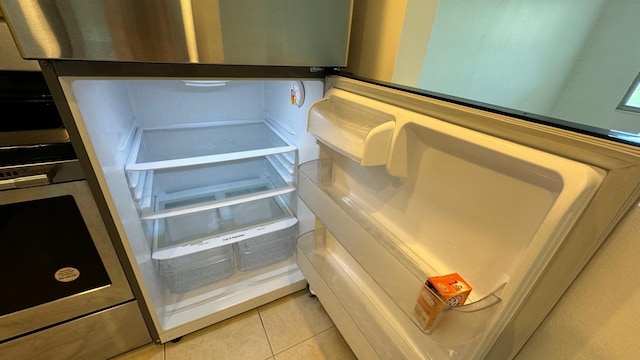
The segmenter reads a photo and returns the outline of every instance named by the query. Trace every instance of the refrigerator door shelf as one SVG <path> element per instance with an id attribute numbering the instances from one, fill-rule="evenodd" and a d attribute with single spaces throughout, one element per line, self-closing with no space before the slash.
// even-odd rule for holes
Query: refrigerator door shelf
<path id="1" fill-rule="evenodd" d="M 297 263 L 307 280 L 328 313 L 357 356 L 363 359 L 441 359 L 450 358 L 447 351 L 419 331 L 388 297 L 368 274 L 335 239 L 330 232 L 309 232 L 299 238 L 297 244 Z"/>
<path id="2" fill-rule="evenodd" d="M 435 338 L 445 341 L 468 342 L 480 334 L 497 310 L 501 301 L 499 294 L 507 280 L 506 276 L 498 278 L 492 288 L 482 288 L 478 279 L 484 274 L 467 274 L 471 284 L 478 284 L 464 305 L 457 307 L 448 307 L 441 313 L 434 326 L 426 332 L 420 325 L 414 311 L 418 296 L 427 277 L 451 272 L 451 269 L 439 266 L 431 268 L 424 259 L 418 259 L 416 254 L 409 254 L 401 249 L 402 242 L 392 234 L 343 193 L 322 183 L 313 182 L 323 178 L 327 180 L 330 176 L 327 166 L 333 162 L 329 161 L 315 161 L 301 165 L 299 186 L 300 196 L 336 239 L 336 244 L 348 251 L 350 257 L 365 271 L 388 301 L 392 302 L 415 331 L 430 333 Z M 379 267 L 382 262 L 385 266 Z"/>
<path id="3" fill-rule="evenodd" d="M 292 183 L 292 175 L 275 167 L 282 167 L 277 159 L 273 160 L 268 156 L 263 157 L 238 160 L 229 162 L 201 165 L 189 167 L 152 170 L 142 173 L 149 173 L 149 180 L 144 188 L 144 193 L 140 202 L 140 211 L 142 220 L 148 220 L 180 215 L 227 206 L 293 192 L 295 188 Z"/>
<path id="4" fill-rule="evenodd" d="M 256 237 L 293 226 L 297 223 L 297 219 L 278 197 L 270 197 L 225 207 L 154 220 L 153 231 L 153 251 L 152 258 L 156 260 L 164 260 L 191 254 L 228 244 Z"/>
<path id="5" fill-rule="evenodd" d="M 242 159 L 295 151 L 296 147 L 288 143 L 269 125 L 263 121 L 255 122 L 228 122 L 171 126 L 160 128 L 139 129 L 136 133 L 125 169 L 129 171 L 138 171 L 197 165 Z"/>
<path id="6" fill-rule="evenodd" d="M 337 89 L 331 89 L 326 93 L 325 97 L 312 105 L 309 110 L 308 131 L 321 142 L 363 166 L 386 165 L 392 135 L 394 130 L 396 117 L 402 111 L 389 105 L 351 93 Z"/>

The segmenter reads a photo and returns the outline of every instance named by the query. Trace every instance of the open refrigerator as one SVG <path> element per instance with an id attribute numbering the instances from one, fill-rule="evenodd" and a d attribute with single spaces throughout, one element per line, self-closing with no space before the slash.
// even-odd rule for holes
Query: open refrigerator
<path id="1" fill-rule="evenodd" d="M 618 175 L 637 166 L 637 153 L 623 145 L 342 76 L 300 78 L 71 76 L 62 75 L 57 78 L 109 213 L 132 268 L 157 340 L 165 342 L 309 286 L 359 359 L 468 359 L 513 357 L 638 194 L 637 182 Z M 414 308 L 428 276 L 458 273 L 474 288 L 462 306 L 446 306 L 427 330 Z"/>
<path id="2" fill-rule="evenodd" d="M 378 83 L 340 72 L 345 67 L 352 37 L 356 48 L 366 33 L 351 32 L 353 1 L 337 0 L 311 2 L 235 0 L 139 2 L 98 0 L 77 2 L 0 0 L 0 6 L 24 59 L 38 59 L 108 231 L 155 342 L 166 342 L 309 286 L 358 358 L 366 359 L 511 359 L 520 349 L 623 216 L 640 199 L 640 152 L 638 148 L 601 136 L 512 111 L 418 90 Z M 416 309 L 430 275 L 460 274 L 474 289 L 461 307 L 437 302 L 442 309 L 428 329 Z"/>

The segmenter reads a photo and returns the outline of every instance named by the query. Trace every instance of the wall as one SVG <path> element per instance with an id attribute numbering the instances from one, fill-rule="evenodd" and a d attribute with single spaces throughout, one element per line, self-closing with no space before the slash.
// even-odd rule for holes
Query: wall
<path id="1" fill-rule="evenodd" d="M 594 28 L 561 92 L 551 113 L 553 117 L 564 119 L 578 119 L 582 123 L 607 129 L 611 128 L 635 133 L 640 132 L 640 114 L 615 110 L 625 93 L 640 70 L 640 49 L 637 38 L 637 31 L 630 32 L 629 29 L 637 29 L 640 15 L 640 2 L 636 0 L 618 0 L 608 2 Z"/>
<path id="2" fill-rule="evenodd" d="M 440 2 L 420 77 L 419 87 L 442 93 L 545 115 L 554 103 L 558 92 L 569 73 L 594 23 L 598 17 L 605 0 L 590 1 L 577 6 L 574 1 L 541 0 L 537 1 L 521 1 L 501 0 L 479 1 L 450 0 Z"/>
<path id="3" fill-rule="evenodd" d="M 636 207 L 626 217 L 598 251 L 548 316 L 525 345 L 516 358 L 517 360 L 560 359 L 576 360 L 595 359 L 640 359 L 640 350 L 637 345 L 637 336 L 640 332 L 640 307 L 640 277 L 636 276 L 638 272 L 638 260 L 640 256 L 640 248 L 637 241 L 640 233 L 640 208 Z"/>

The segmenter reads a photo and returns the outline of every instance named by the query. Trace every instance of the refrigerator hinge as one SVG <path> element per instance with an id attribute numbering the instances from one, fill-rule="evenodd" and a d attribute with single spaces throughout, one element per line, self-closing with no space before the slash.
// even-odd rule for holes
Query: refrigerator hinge
<path id="1" fill-rule="evenodd" d="M 342 69 L 339 67 L 335 67 L 331 68 L 327 67 L 310 67 L 309 70 L 312 73 L 324 72 L 325 73 L 339 73 Z"/>

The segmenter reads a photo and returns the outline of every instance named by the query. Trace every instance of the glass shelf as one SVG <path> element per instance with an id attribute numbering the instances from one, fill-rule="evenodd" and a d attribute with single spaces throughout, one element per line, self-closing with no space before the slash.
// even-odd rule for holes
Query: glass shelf
<path id="1" fill-rule="evenodd" d="M 146 174 L 147 181 L 139 201 L 142 220 L 148 220 L 162 218 L 228 206 L 239 203 L 294 192 L 295 188 L 292 183 L 292 164 L 283 164 L 271 155 L 270 156 L 186 167 L 152 170 L 140 173 Z M 132 187 L 132 193 L 137 194 L 138 187 Z"/>
<path id="2" fill-rule="evenodd" d="M 225 122 L 147 129 L 138 129 L 135 136 L 130 154 L 125 167 L 126 171 L 138 171 L 195 165 L 261 156 L 294 151 L 296 147 L 288 143 L 279 136 L 274 129 L 264 122 Z"/>

